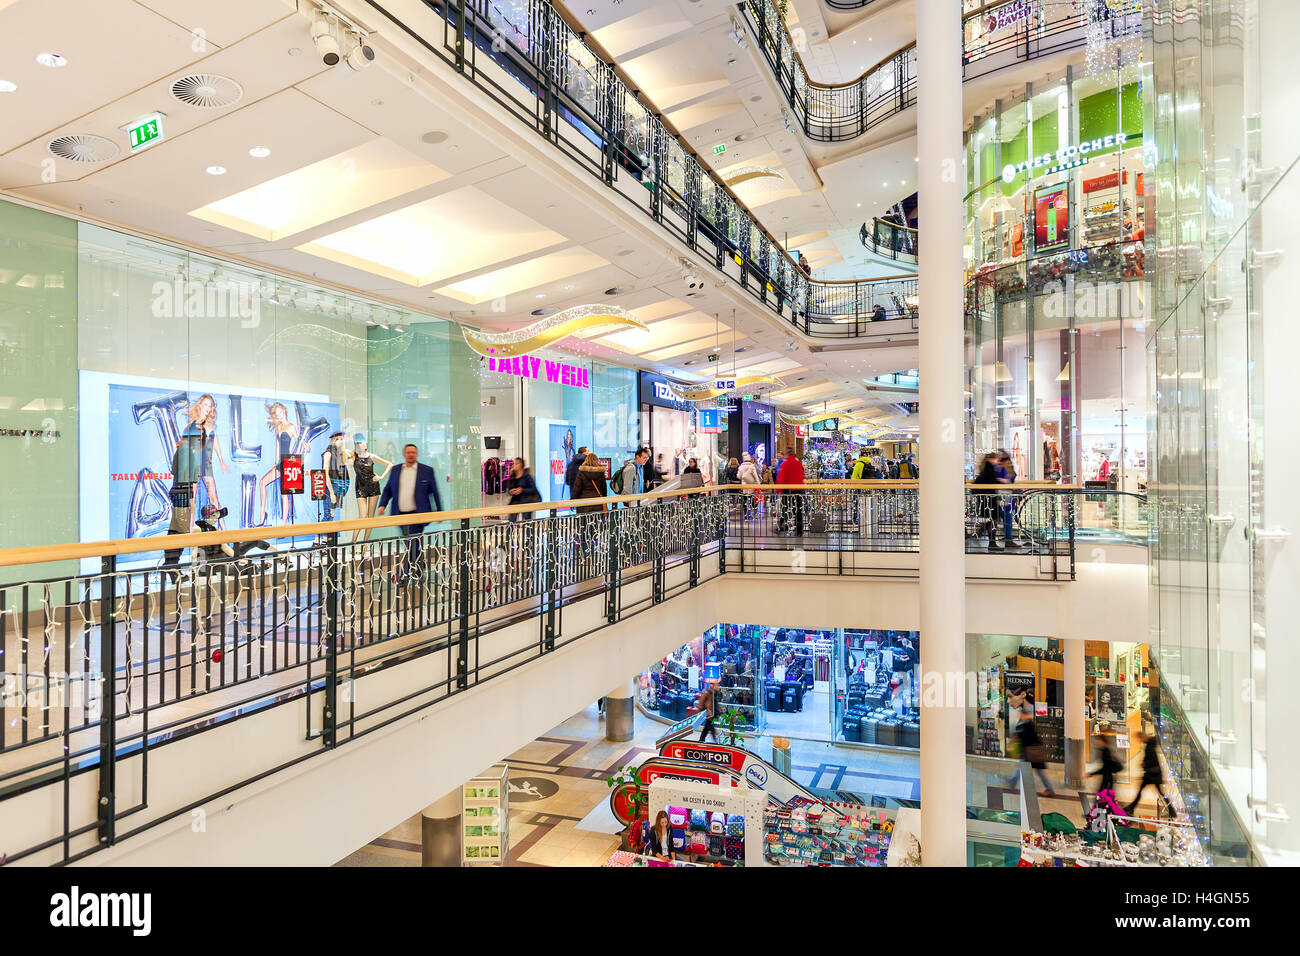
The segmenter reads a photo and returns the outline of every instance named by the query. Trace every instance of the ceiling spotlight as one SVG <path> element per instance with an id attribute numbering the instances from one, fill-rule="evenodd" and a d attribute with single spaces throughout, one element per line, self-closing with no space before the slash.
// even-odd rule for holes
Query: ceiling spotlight
<path id="1" fill-rule="evenodd" d="M 313 19 L 312 32 L 312 40 L 325 65 L 330 66 L 336 65 L 340 60 L 339 44 L 335 32 L 334 24 L 328 16 L 323 13 L 317 13 Z"/>
<path id="2" fill-rule="evenodd" d="M 57 68 L 66 66 L 68 62 L 66 58 L 60 54 L 49 52 L 42 52 L 35 57 L 37 63 L 43 66 L 51 68 Z"/>
<path id="3" fill-rule="evenodd" d="M 0 93 L 7 93 L 16 92 L 18 88 L 16 83 L 8 80 L 0 80 Z"/>
<path id="4" fill-rule="evenodd" d="M 366 41 L 365 37 L 358 35 L 354 44 L 345 59 L 348 67 L 355 71 L 361 71 L 369 67 L 375 61 L 375 51 Z"/>
<path id="5" fill-rule="evenodd" d="M 270 148 L 262 146 L 249 148 L 249 155 L 254 158 L 265 158 L 271 154 Z"/>
<path id="6" fill-rule="evenodd" d="M 209 165 L 205 171 L 209 174 L 215 176 L 223 175 L 227 173 L 226 167 L 218 165 Z"/>

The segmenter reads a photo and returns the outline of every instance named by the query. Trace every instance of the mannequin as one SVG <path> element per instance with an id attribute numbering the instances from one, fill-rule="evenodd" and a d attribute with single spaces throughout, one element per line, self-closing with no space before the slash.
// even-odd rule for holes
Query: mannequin
<path id="1" fill-rule="evenodd" d="M 374 516 L 383 481 L 392 467 L 392 463 L 378 456 L 370 455 L 365 435 L 359 434 L 355 436 L 351 459 L 356 475 L 356 496 L 360 518 L 369 518 Z M 368 540 L 371 531 L 367 529 L 354 532 L 353 541 Z M 374 471 L 376 462 L 384 466 L 383 472 L 377 478 Z"/>
<path id="2" fill-rule="evenodd" d="M 343 503 L 350 484 L 350 479 L 347 464 L 347 453 L 343 446 L 343 432 L 335 432 L 330 436 L 329 443 L 322 455 L 322 469 L 326 472 L 327 486 L 327 496 L 322 501 L 322 520 L 327 521 L 335 520 L 333 512 L 337 508 L 338 518 L 342 517 Z"/>
<path id="3" fill-rule="evenodd" d="M 203 460 L 201 465 L 200 478 L 207 496 L 207 502 L 219 511 L 221 506 L 219 501 L 212 458 L 214 450 L 222 471 L 229 472 L 230 468 L 226 462 L 216 435 L 216 405 L 212 394 L 203 394 L 188 410 L 188 425 L 198 427 L 203 433 Z M 225 530 L 225 521 L 222 517 L 217 523 L 218 530 Z"/>

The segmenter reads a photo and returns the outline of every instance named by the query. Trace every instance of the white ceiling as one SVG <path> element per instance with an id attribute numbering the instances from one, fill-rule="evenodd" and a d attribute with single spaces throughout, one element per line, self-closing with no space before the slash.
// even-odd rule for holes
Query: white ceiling
<path id="1" fill-rule="evenodd" d="M 312 47 L 309 22 L 285 0 L 224 0 L 220 6 L 193 0 L 0 0 L 0 77 L 17 83 L 18 91 L 0 95 L 0 190 L 13 196 L 369 294 L 406 307 L 485 326 L 514 329 L 533 320 L 529 313 L 599 300 L 641 310 L 650 332 L 621 332 L 568 341 L 574 352 L 681 376 L 711 377 L 706 356 L 716 351 L 742 374 L 778 374 L 793 392 L 782 401 L 794 409 L 832 394 L 863 410 L 871 404 L 861 379 L 916 365 L 906 350 L 813 353 L 750 308 L 735 309 L 735 293 L 711 283 L 689 299 L 679 275 L 682 250 L 664 246 L 652 229 L 630 230 L 611 220 L 603 193 L 599 198 L 530 165 L 521 143 L 536 141 L 530 131 L 490 136 L 414 80 L 407 63 L 382 33 L 373 40 L 379 62 L 365 73 L 322 66 Z M 779 120 L 781 110 L 756 74 L 737 84 L 713 53 L 728 23 L 721 0 L 680 1 L 680 14 L 658 19 L 632 15 L 608 36 L 645 53 L 632 63 L 652 83 L 663 81 L 679 112 L 737 135 L 754 132 L 759 119 Z M 774 191 L 759 183 L 747 190 L 773 234 L 828 234 L 840 225 L 820 188 Z M 227 75 L 243 87 L 243 97 L 230 107 L 199 110 L 170 95 L 171 82 L 194 71 Z M 795 183 L 818 181 L 793 134 L 771 133 L 727 151 L 732 165 L 786 157 Z M 117 158 L 92 165 L 53 159 L 45 146 L 52 138 L 70 132 L 105 136 L 121 148 Z M 164 112 L 164 140 L 132 155 L 121 126 L 153 111 Z M 715 29 L 683 42 L 671 28 L 711 11 Z M 44 50 L 63 54 L 69 65 L 50 70 L 34 60 Z M 837 195 L 853 193 L 855 172 L 831 176 Z M 826 264 L 837 255 L 822 235 L 808 246 Z M 693 68 L 675 68 L 677 43 L 688 42 Z M 264 159 L 248 155 L 254 145 L 271 149 Z M 223 176 L 204 172 L 215 165 L 227 168 Z"/>

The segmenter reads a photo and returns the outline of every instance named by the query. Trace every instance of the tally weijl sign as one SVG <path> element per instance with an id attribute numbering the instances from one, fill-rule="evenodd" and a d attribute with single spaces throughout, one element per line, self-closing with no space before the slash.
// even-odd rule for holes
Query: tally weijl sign
<path id="1" fill-rule="evenodd" d="M 488 370 L 580 388 L 589 388 L 588 369 L 525 355 L 511 358 L 488 358 Z"/>
<path id="2" fill-rule="evenodd" d="M 1054 153 L 1045 153 L 1017 164 L 1008 164 L 1004 166 L 1001 175 L 1004 182 L 1011 183 L 1027 170 L 1051 165 L 1055 160 L 1056 166 L 1045 171 L 1048 174 L 1083 165 L 1087 162 L 1089 153 L 1116 148 L 1123 148 L 1128 136 L 1121 132 L 1059 149 Z"/>

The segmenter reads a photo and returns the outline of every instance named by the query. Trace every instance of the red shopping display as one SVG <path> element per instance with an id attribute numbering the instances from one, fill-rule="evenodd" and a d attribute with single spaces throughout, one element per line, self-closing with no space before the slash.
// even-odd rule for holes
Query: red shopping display
<path id="1" fill-rule="evenodd" d="M 280 456 L 280 495 L 297 495 L 304 493 L 304 469 L 302 456 L 298 454 L 288 454 Z"/>

